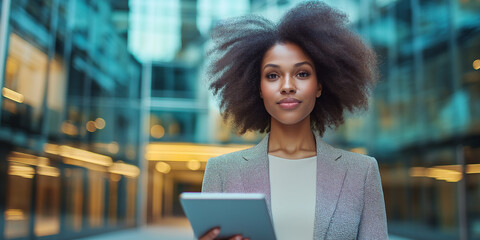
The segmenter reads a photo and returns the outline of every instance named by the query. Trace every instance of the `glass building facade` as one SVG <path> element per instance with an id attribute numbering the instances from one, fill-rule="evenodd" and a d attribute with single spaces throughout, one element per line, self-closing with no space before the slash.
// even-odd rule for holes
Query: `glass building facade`
<path id="1" fill-rule="evenodd" d="M 2 90 L 0 121 L 0 239 L 33 239 L 42 238 L 59 239 L 72 238 L 137 225 L 138 183 L 141 164 L 139 160 L 140 148 L 140 95 L 141 65 L 127 50 L 127 39 L 112 17 L 116 7 L 108 1 L 61 0 L 15 1 L 3 0 L 2 5 L 0 52 L 2 71 L 0 86 Z"/>
<path id="2" fill-rule="evenodd" d="M 210 29 L 224 18 L 251 13 L 259 14 L 274 21 L 301 0 L 158 0 L 102 1 L 84 0 L 0 0 L 0 85 L 2 89 L 0 119 L 0 239 L 70 239 L 130 227 L 161 222 L 164 218 L 184 216 L 177 196 L 183 191 L 200 191 L 206 160 L 217 155 L 250 147 L 263 137 L 258 132 L 237 136 L 222 119 L 217 104 L 201 80 L 204 52 Z M 480 91 L 480 1 L 473 0 L 330 0 L 325 2 L 348 13 L 351 28 L 364 38 L 378 53 L 380 78 L 366 113 L 349 115 L 343 126 L 324 135 L 325 141 L 340 148 L 374 156 L 379 162 L 386 204 L 389 232 L 410 239 L 480 239 Z"/>
<path id="3" fill-rule="evenodd" d="M 352 116 L 332 139 L 340 145 L 361 150 L 377 158 L 380 164 L 390 232 L 402 236 L 418 239 L 480 239 L 479 189 L 480 163 L 479 99 L 480 75 L 478 62 L 480 57 L 480 3 L 476 1 L 447 1 L 400 0 L 396 1 L 359 1 L 358 21 L 351 24 L 375 49 L 379 57 L 381 77 L 373 97 L 370 111 L 363 117 Z"/>

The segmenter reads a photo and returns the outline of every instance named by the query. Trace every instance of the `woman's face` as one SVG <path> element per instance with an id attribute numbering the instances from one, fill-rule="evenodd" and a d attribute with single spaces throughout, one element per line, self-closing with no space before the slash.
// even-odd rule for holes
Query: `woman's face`
<path id="1" fill-rule="evenodd" d="M 278 43 L 269 49 L 264 55 L 261 66 L 261 80 L 260 93 L 267 111 L 272 117 L 272 121 L 277 121 L 286 125 L 293 125 L 299 123 L 304 120 L 310 120 L 310 114 L 315 106 L 316 98 L 320 97 L 322 88 L 318 83 L 313 61 L 307 55 L 297 44 L 288 43 Z"/>

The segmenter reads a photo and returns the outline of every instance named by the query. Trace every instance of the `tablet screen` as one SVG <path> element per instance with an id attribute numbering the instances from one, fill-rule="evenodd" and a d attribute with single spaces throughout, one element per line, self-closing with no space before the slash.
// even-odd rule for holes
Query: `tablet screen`
<path id="1" fill-rule="evenodd" d="M 275 235 L 271 218 L 266 204 L 265 195 L 257 193 L 182 193 L 180 196 L 180 201 L 186 215 L 189 220 L 196 238 L 203 236 L 206 232 L 215 227 L 220 227 L 220 233 L 219 238 L 223 238 L 230 237 L 237 234 L 241 234 L 245 238 L 264 240 L 275 239 Z"/>

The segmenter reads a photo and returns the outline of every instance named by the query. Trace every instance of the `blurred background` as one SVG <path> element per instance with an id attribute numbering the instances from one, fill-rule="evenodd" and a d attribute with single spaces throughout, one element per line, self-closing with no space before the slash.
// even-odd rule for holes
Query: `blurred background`
<path id="1" fill-rule="evenodd" d="M 183 191 L 200 191 L 206 161 L 214 156 L 251 147 L 264 136 L 251 132 L 239 137 L 222 119 L 217 104 L 202 79 L 202 68 L 209 31 L 220 19 L 252 13 L 259 14 L 275 21 L 300 0 L 0 0 L 0 107 L 0 239 L 65 239 L 106 236 L 129 229 L 146 229 L 159 239 L 193 239 L 177 197 Z M 379 161 L 385 197 L 390 234 L 406 239 L 480 239 L 480 0 L 331 0 L 325 2 L 348 13 L 351 27 L 376 49 L 380 60 L 381 79 L 372 97 L 370 109 L 363 114 L 350 114 L 343 127 L 325 134 L 325 141 L 340 148 L 373 156 Z"/>

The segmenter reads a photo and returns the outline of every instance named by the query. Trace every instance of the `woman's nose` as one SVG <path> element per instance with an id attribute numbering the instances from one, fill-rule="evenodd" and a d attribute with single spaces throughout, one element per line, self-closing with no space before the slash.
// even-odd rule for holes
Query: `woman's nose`
<path id="1" fill-rule="evenodd" d="M 282 94 L 291 94 L 296 92 L 296 90 L 293 78 L 292 78 L 288 76 L 287 77 L 286 76 L 282 82 L 281 91 Z"/>

